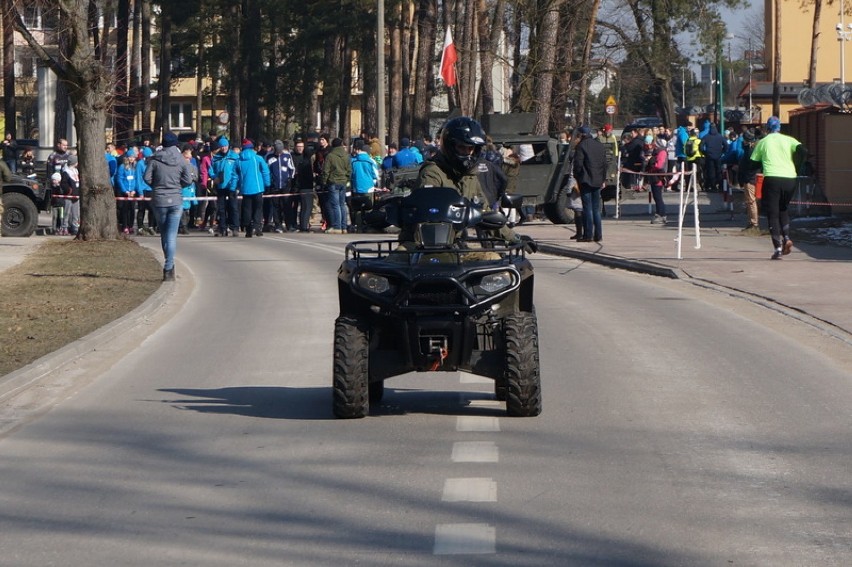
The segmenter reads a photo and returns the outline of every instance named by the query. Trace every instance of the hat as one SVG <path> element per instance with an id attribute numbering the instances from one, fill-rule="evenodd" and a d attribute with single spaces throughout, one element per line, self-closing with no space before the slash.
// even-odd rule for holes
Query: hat
<path id="1" fill-rule="evenodd" d="M 755 140 L 755 135 L 753 131 L 754 130 L 748 129 L 743 132 L 742 136 L 744 141 L 749 142 L 751 142 Z"/>
<path id="2" fill-rule="evenodd" d="M 280 152 L 284 150 L 284 145 L 283 141 L 277 139 L 273 141 L 273 146 L 276 152 Z"/>
<path id="3" fill-rule="evenodd" d="M 70 165 L 77 165 L 78 161 L 78 157 L 77 156 L 72 154 L 68 158 L 67 164 Z"/>
<path id="4" fill-rule="evenodd" d="M 143 157 L 150 157 L 153 155 L 153 151 L 150 147 L 146 146 L 144 146 L 141 151 Z"/>
<path id="5" fill-rule="evenodd" d="M 605 124 L 603 127 L 604 132 L 611 132 L 613 128 L 611 124 Z"/>
<path id="6" fill-rule="evenodd" d="M 218 141 L 218 147 L 222 148 L 223 147 L 227 147 L 231 146 L 229 141 L 225 136 L 221 136 Z"/>
<path id="7" fill-rule="evenodd" d="M 590 129 L 587 125 L 583 125 L 578 128 L 577 127 L 577 132 L 582 135 L 589 135 L 590 133 Z"/>
<path id="8" fill-rule="evenodd" d="M 169 131 L 163 135 L 162 142 L 162 147 L 166 148 L 178 145 L 178 138 L 173 132 Z"/>
<path id="9" fill-rule="evenodd" d="M 771 116 L 767 122 L 767 130 L 771 133 L 775 132 L 779 132 L 781 128 L 781 123 L 779 117 Z"/>
<path id="10" fill-rule="evenodd" d="M 127 150 L 124 155 L 126 157 L 135 158 L 137 157 L 137 153 L 135 149 L 131 148 L 132 149 Z"/>
<path id="11" fill-rule="evenodd" d="M 410 146 L 410 139 L 408 138 L 401 138 L 400 143 L 400 147 L 405 148 Z"/>
<path id="12" fill-rule="evenodd" d="M 255 148 L 253 143 L 250 139 L 246 138 L 242 140 L 241 147 L 244 149 L 251 149 Z"/>

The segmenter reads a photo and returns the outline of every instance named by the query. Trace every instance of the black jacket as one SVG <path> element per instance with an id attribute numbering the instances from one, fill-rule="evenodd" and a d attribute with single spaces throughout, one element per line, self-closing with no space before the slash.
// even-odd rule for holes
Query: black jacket
<path id="1" fill-rule="evenodd" d="M 720 160 L 725 152 L 727 145 L 725 137 L 719 133 L 715 125 L 711 125 L 709 132 L 702 140 L 700 147 L 701 153 L 707 158 L 715 160 Z"/>
<path id="2" fill-rule="evenodd" d="M 606 179 L 607 166 L 606 149 L 603 144 L 592 138 L 585 137 L 576 145 L 573 164 L 573 174 L 577 182 L 580 187 L 587 186 L 593 188 L 601 188 Z"/>

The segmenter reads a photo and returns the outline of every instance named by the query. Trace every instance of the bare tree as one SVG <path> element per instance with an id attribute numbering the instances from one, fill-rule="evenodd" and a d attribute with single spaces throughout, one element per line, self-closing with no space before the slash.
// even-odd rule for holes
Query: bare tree
<path id="1" fill-rule="evenodd" d="M 55 56 L 50 54 L 44 46 L 36 40 L 25 25 L 17 8 L 13 8 L 15 27 L 43 63 L 47 65 L 57 75 L 59 82 L 67 88 L 75 114 L 75 125 L 78 136 L 79 165 L 81 177 L 81 224 L 78 238 L 86 240 L 115 239 L 118 233 L 115 212 L 115 202 L 106 163 L 103 157 L 107 114 L 111 107 L 115 84 L 102 59 L 96 56 L 95 39 L 88 18 L 88 0 L 57 0 L 56 7 L 61 27 L 59 33 L 67 39 L 65 47 Z"/>
<path id="2" fill-rule="evenodd" d="M 17 114 L 15 90 L 16 86 L 14 64 L 15 55 L 14 42 L 14 16 L 12 10 L 12 0 L 2 0 L 3 52 L 4 103 L 4 114 L 7 133 L 11 133 L 16 138 L 16 118 Z"/>
<path id="3" fill-rule="evenodd" d="M 437 24 L 437 0 L 420 0 L 417 19 L 418 49 L 414 68 L 415 78 L 412 124 L 412 135 L 422 135 L 429 132 L 429 107 L 434 91 L 434 73 L 433 69 Z"/>

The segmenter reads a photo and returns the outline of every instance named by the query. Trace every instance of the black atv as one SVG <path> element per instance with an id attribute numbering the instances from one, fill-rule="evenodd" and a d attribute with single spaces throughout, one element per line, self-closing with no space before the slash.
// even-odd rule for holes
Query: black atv
<path id="1" fill-rule="evenodd" d="M 423 188 L 383 206 L 389 223 L 401 227 L 402 241 L 354 241 L 346 246 L 346 257 L 338 271 L 340 316 L 335 321 L 333 375 L 333 413 L 340 418 L 362 418 L 368 414 L 370 405 L 381 401 L 384 391 L 384 380 L 407 372 L 464 371 L 494 379 L 496 398 L 506 402 L 509 416 L 535 416 L 541 412 L 541 400 L 537 322 L 533 302 L 534 269 L 525 254 L 525 241 L 511 244 L 488 236 L 467 238 L 468 228 L 487 234 L 499 229 L 507 222 L 501 213 L 484 212 L 452 188 Z"/>

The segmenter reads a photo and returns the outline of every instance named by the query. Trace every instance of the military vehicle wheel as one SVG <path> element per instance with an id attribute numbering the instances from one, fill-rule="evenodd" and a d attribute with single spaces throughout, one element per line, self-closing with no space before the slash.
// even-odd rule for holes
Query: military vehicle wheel
<path id="1" fill-rule="evenodd" d="M 38 209 L 31 199 L 25 195 L 18 193 L 4 193 L 2 197 L 4 208 L 5 210 L 2 217 L 2 235 L 10 237 L 29 237 L 34 233 L 37 227 L 38 219 Z"/>
<path id="2" fill-rule="evenodd" d="M 369 385 L 369 404 L 376 404 L 380 403 L 383 398 L 384 392 L 384 384 L 383 380 L 378 382 L 371 382 Z"/>
<path id="3" fill-rule="evenodd" d="M 541 414 L 541 395 L 537 321 L 534 313 L 520 313 L 507 317 L 504 321 L 504 341 L 506 354 L 507 415 L 515 417 L 529 417 Z"/>
<path id="4" fill-rule="evenodd" d="M 333 414 L 339 418 L 363 418 L 369 413 L 369 390 L 368 381 L 369 353 L 368 326 L 366 322 L 356 317 L 341 316 L 335 321 L 333 373 Z"/>
<path id="5" fill-rule="evenodd" d="M 561 190 L 555 201 L 543 204 L 543 210 L 547 218 L 554 224 L 568 224 L 574 221 L 574 212 L 569 206 L 569 195 L 567 190 Z"/>

